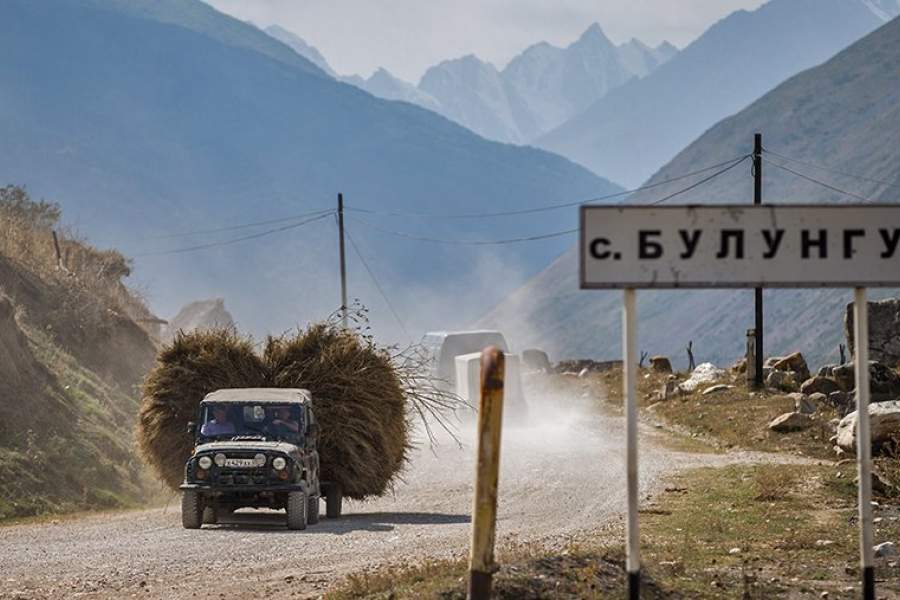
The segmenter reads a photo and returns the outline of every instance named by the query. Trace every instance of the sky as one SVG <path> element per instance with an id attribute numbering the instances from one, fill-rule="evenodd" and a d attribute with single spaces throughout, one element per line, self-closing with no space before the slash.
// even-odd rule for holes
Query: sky
<path id="1" fill-rule="evenodd" d="M 277 24 L 295 33 L 320 50 L 333 68 L 341 75 L 360 74 L 366 76 L 381 66 L 404 79 L 416 83 L 427 68 L 445 60 L 473 54 L 502 68 L 514 56 L 533 43 L 547 41 L 555 45 L 568 45 L 594 22 L 599 23 L 612 42 L 620 43 L 636 38 L 655 47 L 665 39 L 682 49 L 712 24 L 736 10 L 757 8 L 763 0 L 260 0 L 205 0 L 212 6 L 237 18 L 250 21 L 261 27 Z"/>

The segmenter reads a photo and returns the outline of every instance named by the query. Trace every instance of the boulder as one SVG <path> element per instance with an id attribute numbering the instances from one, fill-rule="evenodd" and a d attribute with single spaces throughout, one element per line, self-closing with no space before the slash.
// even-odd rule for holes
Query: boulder
<path id="1" fill-rule="evenodd" d="M 717 367 L 711 363 L 702 363 L 696 367 L 687 380 L 679 384 L 678 388 L 684 392 L 691 393 L 703 385 L 713 383 L 725 377 L 726 373 L 724 370 Z"/>
<path id="2" fill-rule="evenodd" d="M 870 401 L 879 402 L 900 399 L 900 375 L 896 372 L 882 363 L 872 360 L 869 364 L 870 388 Z M 852 362 L 836 367 L 833 371 L 834 377 L 844 391 L 849 391 L 855 389 L 855 366 Z"/>
<path id="3" fill-rule="evenodd" d="M 841 387 L 833 378 L 818 376 L 805 380 L 800 387 L 800 391 L 806 394 L 821 393 L 827 395 L 836 391 L 841 391 Z"/>
<path id="4" fill-rule="evenodd" d="M 764 368 L 773 368 L 775 364 L 781 361 L 785 357 L 770 357 L 765 360 L 764 364 Z"/>
<path id="5" fill-rule="evenodd" d="M 869 358 L 891 367 L 900 366 L 900 299 L 894 298 L 868 303 L 869 337 Z M 847 305 L 845 321 L 845 333 L 847 337 L 849 350 L 851 354 L 855 353 L 853 330 L 853 302 Z"/>
<path id="6" fill-rule="evenodd" d="M 786 392 L 794 392 L 799 388 L 794 373 L 785 371 L 772 370 L 769 374 L 766 380 L 766 383 L 769 388 Z"/>
<path id="7" fill-rule="evenodd" d="M 897 550 L 894 542 L 884 542 L 873 547 L 874 555 L 876 557 L 892 557 L 897 555 Z"/>
<path id="8" fill-rule="evenodd" d="M 821 367 L 817 373 L 818 376 L 829 377 L 833 377 L 834 369 L 840 365 L 827 365 L 822 367 Z"/>
<path id="9" fill-rule="evenodd" d="M 817 409 L 817 405 L 812 401 L 810 396 L 802 393 L 793 393 L 788 395 L 794 402 L 795 412 L 810 415 L 815 413 Z"/>
<path id="10" fill-rule="evenodd" d="M 738 360 L 731 366 L 731 371 L 739 374 L 746 373 L 747 369 L 747 361 L 746 357 Z"/>
<path id="11" fill-rule="evenodd" d="M 666 373 L 672 373 L 673 371 L 669 358 L 664 356 L 653 356 L 649 358 L 650 365 L 652 370 L 657 372 Z"/>
<path id="12" fill-rule="evenodd" d="M 703 390 L 700 395 L 710 395 L 733 389 L 734 386 L 729 385 L 725 384 L 717 384 Z"/>
<path id="13" fill-rule="evenodd" d="M 828 395 L 827 399 L 829 404 L 834 407 L 840 416 L 843 417 L 850 413 L 854 409 L 855 399 L 854 397 L 846 392 L 841 391 L 837 391 Z"/>
<path id="14" fill-rule="evenodd" d="M 900 439 L 900 401 L 889 401 L 878 403 L 870 403 L 868 407 L 870 418 L 870 426 L 873 445 L 879 445 L 894 439 Z M 844 451 L 855 451 L 856 437 L 857 411 L 853 411 L 842 418 L 837 427 L 836 440 L 836 445 Z"/>
<path id="15" fill-rule="evenodd" d="M 798 380 L 803 381 L 809 378 L 810 374 L 808 366 L 803 356 L 800 352 L 796 352 L 780 359 L 772 365 L 773 370 L 795 372 Z"/>
<path id="16" fill-rule="evenodd" d="M 808 414 L 804 414 L 797 412 L 790 412 L 782 415 L 774 419 L 768 426 L 770 430 L 781 433 L 786 432 L 802 430 L 807 428 L 813 424 L 814 420 Z"/>
<path id="17" fill-rule="evenodd" d="M 663 385 L 659 393 L 659 401 L 666 401 L 673 397 L 674 397 L 676 389 L 676 381 L 673 379 L 668 379 Z"/>

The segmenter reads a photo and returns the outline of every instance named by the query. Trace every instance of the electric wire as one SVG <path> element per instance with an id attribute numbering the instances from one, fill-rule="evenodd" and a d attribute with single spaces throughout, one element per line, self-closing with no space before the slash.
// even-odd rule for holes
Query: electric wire
<path id="1" fill-rule="evenodd" d="M 352 248 L 372 280 L 377 290 L 385 302 L 406 337 L 412 339 L 403 320 L 384 291 L 373 271 L 368 264 L 350 233 L 345 229 L 344 233 L 350 242 Z"/>
<path id="2" fill-rule="evenodd" d="M 839 175 L 873 183 L 881 185 L 900 189 L 900 182 L 890 182 L 847 172 L 817 164 L 792 158 L 768 149 L 769 148 L 763 148 L 764 153 L 770 154 L 774 156 L 789 162 Z"/>
<path id="3" fill-rule="evenodd" d="M 732 163 L 728 166 L 687 187 L 672 193 L 658 200 L 648 203 L 650 205 L 656 205 L 661 204 L 681 194 L 685 193 L 694 189 L 729 171 L 748 159 L 752 155 L 748 154 Z"/>
<path id="4" fill-rule="evenodd" d="M 466 219 L 487 218 L 531 214 L 573 207 L 629 195 L 641 191 L 655 188 L 696 176 L 734 162 L 748 158 L 750 153 L 743 156 L 734 158 L 668 179 L 643 186 L 606 195 L 588 199 L 548 205 L 541 207 L 492 212 L 472 213 L 442 214 L 394 211 L 382 211 L 346 206 L 345 210 L 354 212 L 370 214 L 381 216 L 434 218 L 449 219 Z"/>
<path id="5" fill-rule="evenodd" d="M 209 229 L 167 234 L 140 238 L 146 240 L 159 239 L 167 239 L 224 232 L 263 226 L 292 221 L 308 217 L 320 215 L 335 211 L 333 208 L 306 212 L 291 216 L 235 225 Z"/>
<path id="6" fill-rule="evenodd" d="M 871 203 L 872 200 L 861 195 L 837 187 L 799 172 L 790 168 L 764 158 L 762 159 L 765 163 L 790 173 L 805 180 L 846 196 L 855 198 L 867 203 Z"/>
<path id="7" fill-rule="evenodd" d="M 572 229 L 545 234 L 506 239 L 494 240 L 463 240 L 443 238 L 435 238 L 402 232 L 383 228 L 357 217 L 348 216 L 348 218 L 380 232 L 413 240 L 453 245 L 476 246 L 502 245 L 549 239 L 577 233 L 579 229 Z"/>
<path id="8" fill-rule="evenodd" d="M 135 257 L 146 257 L 170 255 L 202 250 L 217 247 L 225 246 L 241 242 L 260 238 L 300 227 L 307 224 L 321 220 L 334 213 L 332 210 L 327 213 L 299 222 L 272 229 L 265 231 L 236 238 L 165 251 L 136 254 Z"/>

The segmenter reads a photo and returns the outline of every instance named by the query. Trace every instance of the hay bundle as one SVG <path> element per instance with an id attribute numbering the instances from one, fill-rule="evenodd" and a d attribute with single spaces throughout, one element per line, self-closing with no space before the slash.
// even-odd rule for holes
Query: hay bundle
<path id="1" fill-rule="evenodd" d="M 293 338 L 270 339 L 263 359 L 269 371 L 269 384 L 273 387 L 298 387 L 310 390 L 314 399 L 314 409 L 320 428 L 319 448 L 322 480 L 340 483 L 346 496 L 356 499 L 383 494 L 404 464 L 409 448 L 408 422 L 405 393 L 401 380 L 388 352 L 355 333 L 325 323 L 315 325 Z"/>
<path id="2" fill-rule="evenodd" d="M 211 331 L 178 335 L 172 344 L 163 349 L 154 368 L 145 381 L 137 435 L 141 451 L 163 480 L 174 488 L 181 484 L 184 464 L 192 452 L 190 435 L 185 434 L 187 423 L 195 417 L 198 404 L 207 393 L 222 388 L 257 387 L 306 388 L 313 394 L 315 415 L 320 425 L 319 449 L 322 480 L 341 483 L 345 496 L 356 499 L 383 494 L 401 471 L 410 449 L 410 413 L 420 415 L 430 436 L 431 431 L 425 419 L 445 425 L 440 414 L 455 408 L 454 397 L 441 391 L 424 375 L 422 354 L 409 351 L 392 355 L 389 349 L 378 347 L 370 337 L 341 328 L 334 319 L 312 326 L 294 336 L 268 339 L 262 358 L 255 354 L 249 341 L 230 331 Z"/>
<path id="3" fill-rule="evenodd" d="M 232 330 L 196 331 L 189 334 L 179 333 L 171 344 L 165 347 L 158 356 L 157 364 L 145 379 L 138 424 L 137 440 L 142 453 L 163 481 L 175 489 L 182 483 L 185 464 L 192 451 L 192 439 L 186 432 L 187 424 L 195 418 L 199 403 L 206 394 L 220 388 L 257 387 L 265 385 L 266 371 L 261 359 L 256 355 L 250 342 Z"/>

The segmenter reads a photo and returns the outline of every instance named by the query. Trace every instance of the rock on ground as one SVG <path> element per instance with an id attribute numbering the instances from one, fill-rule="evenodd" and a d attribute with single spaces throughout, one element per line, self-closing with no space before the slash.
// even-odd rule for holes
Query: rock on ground
<path id="1" fill-rule="evenodd" d="M 688 379 L 680 384 L 679 388 L 683 391 L 691 393 L 700 387 L 705 384 L 713 383 L 725 377 L 726 373 L 725 370 L 721 369 L 710 363 L 702 363 L 695 368 Z"/>
<path id="2" fill-rule="evenodd" d="M 810 377 L 810 372 L 806 361 L 800 352 L 795 352 L 775 362 L 772 366 L 773 370 L 793 372 L 796 373 L 799 380 L 804 381 Z"/>
<path id="3" fill-rule="evenodd" d="M 776 418 L 769 424 L 768 428 L 773 431 L 780 432 L 787 432 L 800 430 L 808 428 L 813 423 L 813 419 L 807 414 L 795 412 L 786 413 Z"/>
<path id="4" fill-rule="evenodd" d="M 800 391 L 805 394 L 810 395 L 815 393 L 819 393 L 827 395 L 836 391 L 841 391 L 841 388 L 835 379 L 827 377 L 817 376 L 805 380 L 800 387 Z"/>
<path id="5" fill-rule="evenodd" d="M 889 402 L 873 403 L 869 404 L 868 409 L 870 420 L 871 435 L 873 444 L 879 444 L 895 438 L 900 438 L 900 401 L 887 401 Z M 856 433 L 857 411 L 853 411 L 843 418 L 838 424 L 836 438 L 836 445 L 844 451 L 855 451 L 856 445 Z"/>
<path id="6" fill-rule="evenodd" d="M 668 357 L 662 356 L 653 356 L 649 358 L 650 365 L 652 369 L 657 372 L 668 373 L 672 373 L 673 371 L 671 363 Z"/>
<path id="7" fill-rule="evenodd" d="M 794 373 L 785 371 L 772 370 L 768 375 L 766 379 L 766 383 L 767 387 L 777 390 L 787 392 L 795 392 L 798 388 L 797 380 Z"/>
<path id="8" fill-rule="evenodd" d="M 868 303 L 869 331 L 869 349 L 870 359 L 880 362 L 891 367 L 900 366 L 900 299 L 894 298 Z M 853 329 L 853 302 L 847 305 L 845 320 L 845 333 L 851 354 L 855 353 Z"/>

